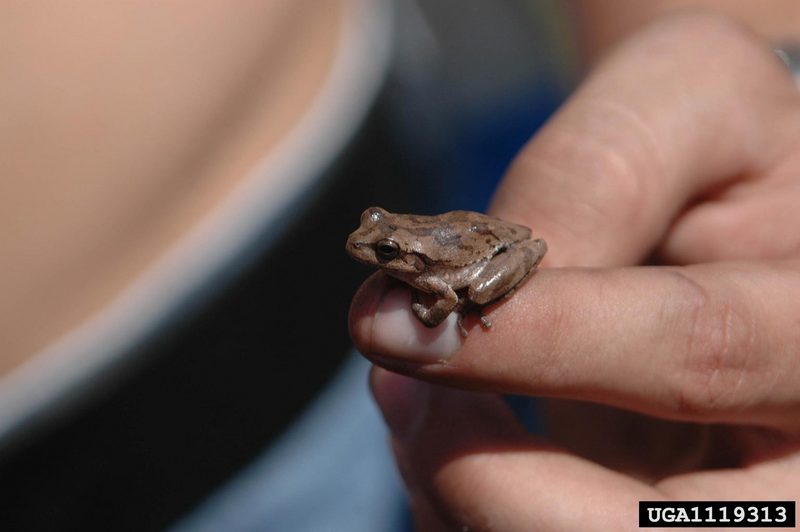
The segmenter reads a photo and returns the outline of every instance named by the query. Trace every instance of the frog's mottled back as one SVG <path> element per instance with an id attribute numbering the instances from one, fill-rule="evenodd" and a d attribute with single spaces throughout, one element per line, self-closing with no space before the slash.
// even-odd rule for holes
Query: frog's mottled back
<path id="1" fill-rule="evenodd" d="M 408 214 L 394 214 L 377 207 L 371 207 L 362 214 L 360 227 L 350 237 L 349 242 L 357 240 L 365 244 L 374 244 L 383 239 L 390 239 L 397 243 L 402 253 L 413 253 L 422 257 L 427 261 L 447 264 L 455 266 L 464 265 L 492 256 L 508 244 L 529 239 L 531 235 L 530 229 L 521 225 L 513 224 L 483 214 L 467 211 L 454 211 L 438 215 L 431 216 Z"/>

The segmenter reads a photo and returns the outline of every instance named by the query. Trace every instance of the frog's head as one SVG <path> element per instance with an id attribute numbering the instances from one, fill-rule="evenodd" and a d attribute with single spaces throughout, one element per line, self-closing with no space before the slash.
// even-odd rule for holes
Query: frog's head
<path id="1" fill-rule="evenodd" d="M 403 235 L 403 230 L 396 225 L 395 215 L 379 207 L 371 207 L 362 212 L 359 228 L 349 235 L 346 245 L 346 252 L 357 261 L 391 272 L 406 273 L 415 273 L 423 271 L 425 267 L 423 260 L 413 251 L 412 246 Z"/>

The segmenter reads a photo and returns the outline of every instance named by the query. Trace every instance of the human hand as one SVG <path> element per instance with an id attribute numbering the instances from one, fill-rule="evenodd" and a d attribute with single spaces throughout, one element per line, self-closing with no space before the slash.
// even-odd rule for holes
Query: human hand
<path id="1" fill-rule="evenodd" d="M 800 95 L 767 45 L 731 21 L 708 15 L 687 15 L 659 22 L 625 42 L 595 70 L 558 113 L 522 151 L 496 195 L 491 214 L 530 226 L 550 244 L 544 267 L 509 299 L 490 307 L 493 326 L 488 332 L 475 327 L 463 343 L 451 321 L 432 331 L 420 326 L 409 310 L 409 292 L 375 275 L 360 290 L 351 309 L 351 335 L 362 352 L 380 367 L 373 370 L 372 388 L 392 433 L 392 444 L 420 530 L 457 527 L 499 530 L 634 529 L 640 499 L 795 499 L 800 493 Z M 527 435 L 500 397 L 485 392 L 548 396 L 550 441 Z"/>

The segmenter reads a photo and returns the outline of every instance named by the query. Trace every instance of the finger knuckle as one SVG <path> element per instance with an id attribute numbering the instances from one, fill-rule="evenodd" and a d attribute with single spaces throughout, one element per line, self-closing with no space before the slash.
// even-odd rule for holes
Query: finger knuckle
<path id="1" fill-rule="evenodd" d="M 746 307 L 737 304 L 733 297 L 712 296 L 701 286 L 687 278 L 689 291 L 686 334 L 686 348 L 673 381 L 673 391 L 676 409 L 681 416 L 690 418 L 711 413 L 722 413 L 730 410 L 740 403 L 740 391 L 752 370 L 752 355 L 755 331 L 752 316 Z"/>
<path id="2" fill-rule="evenodd" d="M 649 140 L 652 135 L 634 110 L 606 99 L 592 101 L 595 112 L 585 113 L 578 104 L 569 110 L 567 119 L 552 125 L 547 132 L 547 142 L 539 144 L 527 157 L 537 174 L 551 179 L 554 186 L 573 187 L 583 193 L 573 195 L 571 208 L 579 213 L 578 220 L 585 220 L 585 226 L 589 231 L 598 224 L 636 227 L 645 214 L 640 207 L 644 196 L 652 192 L 647 188 L 658 179 L 652 179 L 654 170 L 662 168 Z M 614 123 L 621 136 L 607 134 L 609 123 Z M 637 135 L 627 135 L 628 131 L 636 131 Z"/>

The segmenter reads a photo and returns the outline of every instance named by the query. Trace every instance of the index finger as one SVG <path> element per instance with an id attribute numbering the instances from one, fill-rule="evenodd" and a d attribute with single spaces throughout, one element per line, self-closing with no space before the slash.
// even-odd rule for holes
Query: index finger
<path id="1" fill-rule="evenodd" d="M 368 317 L 356 303 L 352 317 L 358 347 L 374 362 L 393 371 L 457 387 L 490 391 L 593 401 L 670 419 L 710 422 L 732 422 L 792 430 L 800 430 L 800 360 L 796 355 L 800 348 L 796 317 L 800 315 L 800 263 L 778 263 L 766 266 L 743 263 L 715 264 L 679 268 L 641 267 L 615 269 L 549 269 L 537 273 L 534 290 L 526 288 L 494 313 L 492 329 L 485 333 L 476 325 L 462 346 L 448 351 L 437 336 L 430 342 L 411 340 L 415 319 L 407 313 L 378 312 Z M 388 291 L 389 306 L 408 304 L 408 298 L 398 303 L 398 292 Z"/>
<path id="2" fill-rule="evenodd" d="M 791 79 L 765 43 L 737 23 L 717 16 L 678 16 L 631 39 L 599 65 L 568 102 L 520 153 L 497 193 L 491 211 L 498 216 L 528 225 L 548 242 L 550 248 L 545 266 L 611 266 L 637 264 L 655 248 L 675 218 L 693 199 L 731 180 L 752 178 L 800 138 L 800 100 Z"/>

